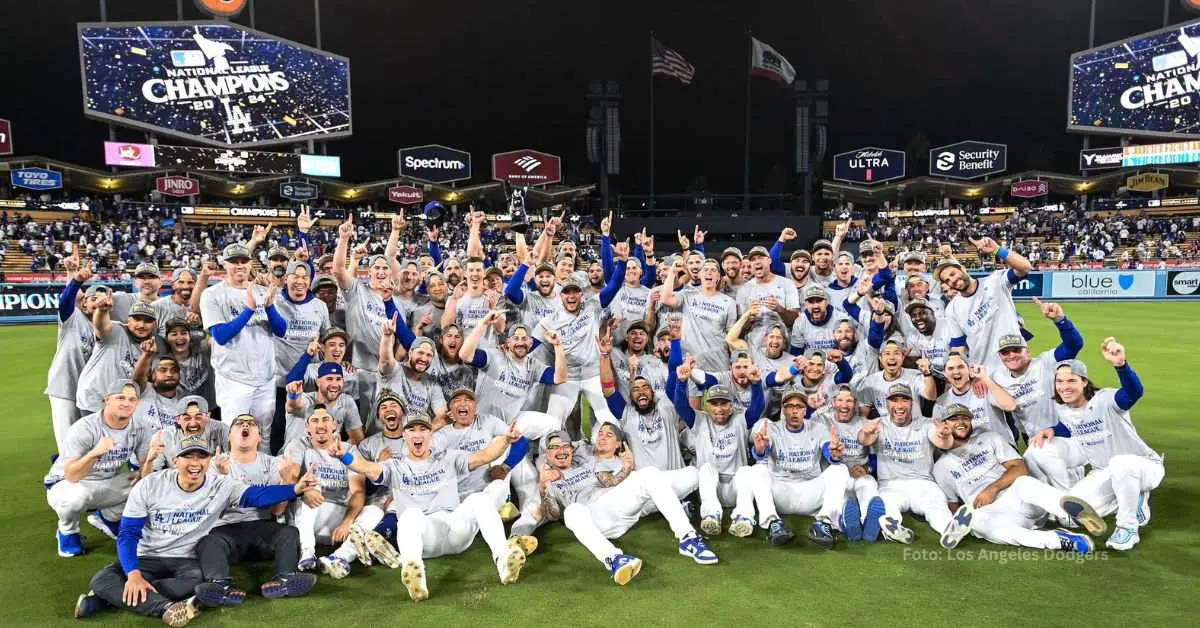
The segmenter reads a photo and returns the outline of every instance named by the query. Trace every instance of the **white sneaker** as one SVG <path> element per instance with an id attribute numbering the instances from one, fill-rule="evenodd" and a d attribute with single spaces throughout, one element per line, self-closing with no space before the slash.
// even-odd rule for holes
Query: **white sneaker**
<path id="1" fill-rule="evenodd" d="M 422 560 L 411 560 L 403 563 L 401 571 L 401 579 L 411 598 L 414 602 L 418 602 L 428 599 L 429 593 L 426 582 L 425 566 Z"/>
<path id="2" fill-rule="evenodd" d="M 901 520 L 884 515 L 879 518 L 880 529 L 883 536 L 888 540 L 905 544 L 911 544 L 915 537 L 914 533 L 902 524 Z"/>
<path id="3" fill-rule="evenodd" d="M 521 571 L 527 560 L 525 553 L 514 541 L 510 541 L 508 553 L 497 558 L 496 562 L 501 584 L 507 585 L 517 582 Z"/>
<path id="4" fill-rule="evenodd" d="M 1137 528 L 1118 527 L 1108 539 L 1105 545 L 1109 548 L 1122 551 L 1130 550 L 1140 542 L 1140 536 Z"/>

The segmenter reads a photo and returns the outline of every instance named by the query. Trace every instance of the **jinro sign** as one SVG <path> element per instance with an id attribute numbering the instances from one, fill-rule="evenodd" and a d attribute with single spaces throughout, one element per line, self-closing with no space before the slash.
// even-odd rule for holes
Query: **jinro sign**
<path id="1" fill-rule="evenodd" d="M 200 191 L 200 185 L 198 180 L 190 177 L 185 176 L 171 175 L 156 178 L 156 190 L 166 196 L 179 197 L 185 197 L 197 195 Z"/>

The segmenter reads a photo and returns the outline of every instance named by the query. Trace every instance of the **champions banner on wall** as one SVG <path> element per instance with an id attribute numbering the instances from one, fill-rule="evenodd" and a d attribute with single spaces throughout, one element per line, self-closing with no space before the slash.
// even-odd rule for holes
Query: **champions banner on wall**
<path id="1" fill-rule="evenodd" d="M 1195 135 L 1200 129 L 1200 19 L 1183 24 L 1139 35 L 1131 38 L 1073 54 L 1070 60 L 1070 79 L 1067 129 L 1080 132 L 1154 136 Z"/>
<path id="2" fill-rule="evenodd" d="M 348 136 L 352 132 L 349 59 L 231 23 L 201 21 L 164 23 L 87 23 L 78 25 L 84 112 L 89 117 L 218 146 L 252 146 L 294 142 L 300 139 Z"/>

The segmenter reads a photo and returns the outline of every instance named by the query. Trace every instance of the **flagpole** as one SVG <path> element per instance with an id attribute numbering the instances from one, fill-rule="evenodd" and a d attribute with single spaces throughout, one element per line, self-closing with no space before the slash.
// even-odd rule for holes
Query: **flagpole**
<path id="1" fill-rule="evenodd" d="M 747 32 L 748 42 L 748 60 L 746 72 L 745 126 L 745 133 L 743 195 L 743 206 L 742 211 L 749 211 L 750 159 L 751 101 L 751 73 L 753 65 L 753 41 L 752 32 L 749 28 Z"/>
<path id="2" fill-rule="evenodd" d="M 650 210 L 655 208 L 655 82 L 653 69 L 653 65 L 655 50 L 654 44 L 655 40 L 653 31 L 650 31 L 650 46 L 651 54 L 649 96 L 650 94 L 650 117 L 649 136 L 650 140 L 649 161 L 649 178 L 650 182 L 649 203 Z"/>

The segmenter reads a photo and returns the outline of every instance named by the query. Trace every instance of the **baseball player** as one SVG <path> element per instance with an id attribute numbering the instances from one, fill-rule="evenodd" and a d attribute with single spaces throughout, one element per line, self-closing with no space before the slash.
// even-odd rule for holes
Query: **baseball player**
<path id="1" fill-rule="evenodd" d="M 412 313 L 412 328 L 417 335 L 436 335 L 441 333 L 441 319 L 444 313 L 449 293 L 448 285 L 445 276 L 438 272 L 434 271 L 428 273 L 424 284 L 428 297 L 428 301 L 420 305 Z"/>
<path id="2" fill-rule="evenodd" d="M 64 261 L 67 270 L 73 274 L 59 297 L 58 312 L 58 333 L 55 353 L 49 368 L 45 393 L 49 398 L 52 428 L 58 452 L 62 452 L 66 434 L 70 426 L 79 419 L 79 411 L 76 405 L 76 393 L 80 375 L 91 355 L 96 339 L 91 317 L 98 302 L 106 298 L 110 293 L 108 286 L 98 285 L 87 286 L 81 299 L 80 292 L 85 284 L 93 277 L 90 263 L 79 263 L 79 247 L 75 246 L 72 257 Z"/>
<path id="3" fill-rule="evenodd" d="M 639 520 L 650 504 L 663 515 L 679 543 L 679 553 L 702 565 L 716 564 L 718 560 L 703 537 L 696 533 L 668 481 L 653 466 L 634 470 L 633 454 L 628 450 L 620 457 L 611 457 L 606 460 L 575 459 L 573 446 L 566 433 L 560 430 L 546 435 L 543 449 L 547 452 L 547 465 L 541 469 L 539 488 L 542 516 L 552 520 L 561 519 L 582 545 L 607 568 L 618 585 L 625 585 L 641 570 L 642 561 L 616 547 L 610 539 L 619 538 Z M 596 447 L 603 451 L 616 452 L 622 436 L 614 425 L 608 423 L 599 432 Z"/>
<path id="4" fill-rule="evenodd" d="M 868 424 L 859 434 L 859 441 L 863 446 L 872 447 L 877 457 L 879 493 L 885 507 L 885 515 L 878 520 L 885 539 L 907 544 L 912 542 L 915 533 L 902 525 L 902 512 L 907 510 L 924 517 L 931 528 L 940 533 L 943 546 L 951 547 L 970 531 L 971 505 L 965 505 L 952 514 L 947 507 L 946 497 L 932 477 L 934 448 L 949 449 L 953 441 L 947 424 L 921 416 L 914 406 L 912 387 L 903 383 L 896 383 L 889 387 L 886 398 L 886 414 Z"/>
<path id="5" fill-rule="evenodd" d="M 1121 388 L 1096 389 L 1089 379 L 1086 364 L 1074 359 L 1060 362 L 1055 369 L 1056 426 L 1037 433 L 1030 441 L 1030 448 L 1040 447 L 1061 437 L 1069 441 L 1065 455 L 1058 463 L 1068 468 L 1088 464 L 1092 470 L 1070 490 L 1073 495 L 1094 506 L 1102 517 L 1116 512 L 1116 529 L 1106 542 L 1107 547 L 1122 551 L 1132 549 L 1140 540 L 1139 529 L 1150 521 L 1149 493 L 1160 484 L 1165 474 L 1162 455 L 1150 448 L 1138 434 L 1129 411 L 1144 394 L 1144 388 L 1138 376 L 1128 364 L 1124 346 L 1109 337 L 1102 344 L 1102 355 L 1116 370 Z M 1073 517 L 1079 518 L 1080 504 L 1063 502 L 1064 509 Z M 1056 472 L 1062 476 L 1066 472 L 1060 468 Z"/>
<path id="6" fill-rule="evenodd" d="M 398 321 L 398 315 L 385 324 L 379 350 L 380 358 L 378 368 L 380 388 L 387 388 L 404 393 L 411 412 L 423 414 L 436 418 L 444 418 L 446 410 L 446 395 L 428 371 L 438 350 L 435 342 L 427 337 L 419 337 L 414 339 L 408 349 L 407 357 L 402 365 L 397 362 L 393 349 L 396 328 Z"/>
<path id="7" fill-rule="evenodd" d="M 433 437 L 432 448 L 438 450 L 457 450 L 472 454 L 482 450 L 497 438 L 505 435 L 510 428 L 502 419 L 492 415 L 480 415 L 477 411 L 476 392 L 472 389 L 463 387 L 450 392 L 446 425 L 437 427 Z M 461 500 L 485 488 L 489 480 L 500 479 L 488 469 L 481 467 L 459 477 L 459 495 Z M 511 444 L 503 465 L 510 469 L 514 467 L 524 459 L 529 447 L 529 441 L 523 437 Z M 499 474 L 503 469 L 494 472 Z"/>
<path id="8" fill-rule="evenodd" d="M 518 414 L 527 405 L 537 383 L 552 385 L 564 383 L 568 375 L 567 351 L 557 333 L 547 334 L 546 338 L 554 347 L 555 366 L 551 367 L 530 354 L 535 342 L 524 323 L 514 323 L 509 328 L 500 349 L 478 349 L 483 332 L 479 326 L 469 334 L 460 350 L 459 357 L 479 370 L 475 389 L 483 398 L 480 408 L 481 412 L 501 417 L 511 425 Z M 501 316 L 498 311 L 487 315 L 487 324 Z"/>
<path id="9" fill-rule="evenodd" d="M 180 377 L 180 368 L 173 356 L 158 354 L 158 343 L 154 338 L 141 342 L 141 355 L 133 370 L 132 379 L 142 392 L 134 417 L 134 421 L 145 421 L 151 424 L 154 430 L 174 426 L 176 417 L 184 410 L 181 401 L 186 395 L 179 389 Z"/>
<path id="10" fill-rule="evenodd" d="M 751 453 L 757 464 L 747 467 L 744 476 L 758 509 L 759 526 L 767 530 L 771 545 L 781 545 L 791 541 L 794 534 L 785 527 L 779 513 L 815 516 L 815 520 L 808 532 L 808 539 L 827 550 L 835 545 L 834 522 L 841 516 L 850 478 L 846 465 L 841 462 L 846 449 L 838 435 L 837 427 L 827 428 L 823 422 L 806 421 L 807 397 L 802 391 L 793 390 L 784 392 L 782 420 L 774 422 L 762 418 L 751 430 L 752 444 Z M 849 522 L 858 523 L 856 512 Z"/>
<path id="11" fill-rule="evenodd" d="M 47 492 L 47 501 L 58 517 L 58 555 L 64 557 L 73 557 L 85 553 L 79 531 L 79 519 L 82 514 L 95 509 L 88 521 L 108 536 L 115 538 L 121 509 L 137 476 L 133 469 L 146 457 L 153 429 L 145 423 L 132 421 L 140 394 L 136 385 L 129 380 L 115 380 L 103 393 L 103 409 L 82 418 L 69 428 L 60 457 L 63 467 L 63 479 L 54 484 Z"/>
<path id="12" fill-rule="evenodd" d="M 997 433 L 1015 447 L 1016 439 L 1013 428 L 1008 425 L 1004 414 L 1015 409 L 1016 405 L 1010 394 L 990 377 L 985 366 L 977 364 L 969 364 L 961 354 L 954 354 L 946 359 L 944 370 L 946 385 L 945 391 L 939 396 L 931 365 L 924 362 L 919 363 L 925 381 L 920 395 L 926 400 L 935 402 L 933 418 L 942 418 L 947 407 L 951 405 L 962 405 L 970 408 L 975 418 L 974 429 L 981 432 L 986 431 Z M 980 397 L 978 388 L 987 391 Z"/>
<path id="13" fill-rule="evenodd" d="M 159 298 L 162 282 L 158 265 L 151 261 L 141 261 L 134 269 L 134 285 L 136 293 L 112 292 L 112 318 L 119 321 L 127 319 L 131 314 L 133 305 L 140 302 L 152 307 Z"/>
<path id="14" fill-rule="evenodd" d="M 375 387 L 378 381 L 379 353 L 384 325 L 397 313 L 393 297 L 390 263 L 381 255 L 371 256 L 368 261 L 368 281 L 364 283 L 357 280 L 356 269 L 347 268 L 347 260 L 350 255 L 350 240 L 355 230 L 352 217 L 348 216 L 346 221 L 339 225 L 338 240 L 332 263 L 333 275 L 346 300 L 345 312 L 346 326 L 351 348 L 350 354 L 355 368 L 362 372 L 359 377 L 360 387 L 357 399 L 368 407 L 375 394 Z M 402 231 L 405 226 L 404 219 L 398 216 L 392 219 L 392 231 Z"/>
<path id="15" fill-rule="evenodd" d="M 277 451 L 282 444 L 293 438 L 281 438 L 280 431 L 286 431 L 286 386 L 289 381 L 289 373 L 300 358 L 310 348 L 310 344 L 320 338 L 330 326 L 328 310 L 324 304 L 315 298 L 310 289 L 311 282 L 310 267 L 306 262 L 294 261 L 287 263 L 284 270 L 282 296 L 275 301 L 276 309 L 287 324 L 286 334 L 273 339 L 275 350 L 276 417 L 272 432 L 278 442 L 272 444 L 271 451 Z"/>
<path id="16" fill-rule="evenodd" d="M 250 250 L 238 244 L 229 244 L 223 251 L 225 279 L 204 291 L 201 297 L 201 312 L 205 327 L 215 342 L 211 355 L 217 404 L 221 409 L 223 418 L 227 421 L 240 414 L 252 414 L 258 418 L 263 450 L 269 449 L 275 401 L 275 344 L 272 337 L 285 337 L 287 324 L 274 305 L 278 290 L 251 283 L 249 277 L 251 266 Z"/>
<path id="17" fill-rule="evenodd" d="M 200 395 L 215 406 L 214 378 L 212 368 L 210 342 L 207 336 L 202 333 L 193 334 L 191 326 L 185 319 L 176 318 L 167 322 L 163 330 L 164 342 L 160 344 L 160 351 L 174 359 L 179 366 L 179 389 L 185 395 Z"/>
<path id="18" fill-rule="evenodd" d="M 204 582 L 196 588 L 197 597 L 203 605 L 210 607 L 239 605 L 247 594 L 235 585 L 230 573 L 230 564 L 252 558 L 273 560 L 275 576 L 260 586 L 261 595 L 267 599 L 304 596 L 316 585 L 317 575 L 297 572 L 299 553 L 299 534 L 295 527 L 276 522 L 273 510 L 239 506 L 222 512 L 219 524 L 197 543 L 195 552 L 200 563 Z M 227 443 L 230 454 L 214 456 L 212 464 L 220 474 L 249 486 L 264 486 L 281 483 L 279 460 L 259 451 L 260 438 L 256 419 L 251 415 L 242 415 L 234 419 Z M 275 510 L 281 510 L 284 504 L 277 504 Z"/>
<path id="19" fill-rule="evenodd" d="M 186 439 L 203 439 L 213 452 L 226 452 L 229 439 L 229 427 L 219 421 L 213 421 L 209 413 L 209 406 L 206 400 L 199 396 L 191 395 L 179 399 L 180 412 L 171 425 L 162 427 L 151 438 L 147 456 L 140 473 L 143 477 L 170 466 L 181 447 L 180 443 Z"/>
<path id="20" fill-rule="evenodd" d="M 648 329 L 643 320 L 635 320 L 625 328 L 623 340 L 617 345 L 608 350 L 610 356 L 604 356 L 605 348 L 601 347 L 601 361 L 609 357 L 615 376 L 617 389 L 628 400 L 630 392 L 630 384 L 635 375 L 646 378 L 650 383 L 653 390 L 669 394 L 673 387 L 666 385 L 673 371 L 666 362 L 653 353 Z"/>
<path id="21" fill-rule="evenodd" d="M 676 293 L 671 281 L 664 282 L 660 290 L 659 302 L 667 307 L 679 309 L 683 326 L 682 341 L 684 351 L 695 358 L 699 367 L 709 371 L 719 371 L 729 363 L 730 354 L 724 340 L 725 334 L 738 318 L 736 301 L 719 291 L 720 268 L 716 260 L 705 260 L 699 272 L 700 282 L 698 289 Z"/>
<path id="22" fill-rule="evenodd" d="M 302 381 L 293 381 L 288 384 L 286 407 L 287 413 L 287 424 L 286 443 L 302 438 L 306 430 L 306 421 L 318 406 L 322 407 L 334 417 L 339 438 L 343 431 L 351 443 L 357 444 L 365 438 L 363 423 L 355 401 L 343 391 L 344 374 L 342 365 L 334 362 L 324 362 L 318 368 L 316 386 L 316 390 L 312 392 L 302 392 Z"/>
<path id="23" fill-rule="evenodd" d="M 482 535 L 490 550 L 502 584 L 515 584 L 530 552 L 537 548 L 534 537 L 506 538 L 498 510 L 509 494 L 508 481 L 496 480 L 488 483 L 484 490 L 470 495 L 460 501 L 458 486 L 465 475 L 500 458 L 509 447 L 522 437 L 514 425 L 481 450 L 470 454 L 461 450 L 438 449 L 434 446 L 431 420 L 423 415 L 411 414 L 406 417 L 404 430 L 405 454 L 379 463 L 368 461 L 342 444 L 338 444 L 340 459 L 350 469 L 390 488 L 393 502 L 390 508 L 398 513 L 397 530 L 398 553 L 383 543 L 377 556 L 388 566 L 402 568 L 401 579 L 414 602 L 429 598 L 424 559 L 467 551 L 477 533 Z M 371 538 L 382 540 L 380 535 L 372 533 Z"/>
<path id="24" fill-rule="evenodd" d="M 952 259 L 945 259 L 934 269 L 934 280 L 958 292 L 958 297 L 950 301 L 946 308 L 946 323 L 949 327 L 952 349 L 972 351 L 972 361 L 992 367 L 1000 366 L 996 347 L 1001 336 L 1021 333 L 1017 312 L 1012 299 L 1012 289 L 1033 267 L 1026 258 L 999 245 L 993 240 L 986 237 L 980 240 L 970 239 L 982 255 L 996 254 L 997 259 L 1006 262 L 1008 270 L 997 270 L 983 280 L 976 280 L 969 275 L 960 263 Z"/>
<path id="25" fill-rule="evenodd" d="M 921 390 L 925 384 L 922 370 L 903 368 L 906 349 L 900 340 L 888 339 L 883 343 L 880 355 L 881 370 L 877 371 L 858 380 L 855 395 L 860 405 L 860 413 L 865 417 L 886 416 L 888 412 L 887 400 L 894 385 L 903 384 L 911 390 Z"/>
<path id="26" fill-rule="evenodd" d="M 845 318 L 846 314 L 833 308 L 829 301 L 829 291 L 822 285 L 809 285 L 803 292 L 804 304 L 803 315 L 797 318 L 790 337 L 791 353 L 795 355 L 802 355 L 809 349 L 826 350 L 835 348 L 834 333 L 839 322 Z"/>
<path id="27" fill-rule="evenodd" d="M 737 298 L 740 311 L 746 311 L 755 302 L 761 303 L 760 315 L 747 332 L 747 341 L 751 346 L 760 345 L 767 331 L 777 325 L 782 325 L 786 328 L 790 328 L 798 313 L 799 297 L 796 287 L 792 281 L 786 278 L 772 273 L 769 253 L 764 247 L 758 246 L 751 249 L 747 256 L 753 272 L 753 278 L 745 283 L 739 290 Z"/>
<path id="28" fill-rule="evenodd" d="M 876 465 L 868 448 L 860 443 L 859 434 L 868 424 L 868 420 L 858 414 L 852 386 L 845 384 L 838 386 L 828 405 L 821 408 L 812 415 L 811 421 L 823 423 L 831 433 L 836 428 L 844 450 L 841 461 L 846 467 L 849 475 L 845 504 L 838 527 L 850 541 L 864 540 L 868 542 L 876 542 L 881 532 L 878 520 L 885 514 L 885 507 L 879 495 L 877 481 L 872 473 Z"/>
<path id="29" fill-rule="evenodd" d="M 335 579 L 348 577 L 354 559 L 370 566 L 372 556 L 366 540 L 367 533 L 373 530 L 384 517 L 380 506 L 366 503 L 365 482 L 363 476 L 353 472 L 341 461 L 338 445 L 342 443 L 334 417 L 323 408 L 316 408 L 306 421 L 306 437 L 290 442 L 284 449 L 284 456 L 299 463 L 300 472 L 315 474 L 318 482 L 317 488 L 304 494 L 301 502 L 295 505 L 293 523 L 299 531 L 300 545 L 299 571 L 312 571 L 319 567 L 327 575 Z M 332 554 L 317 558 L 315 549 L 318 541 L 338 546 Z"/>
<path id="30" fill-rule="evenodd" d="M 545 261 L 545 250 L 550 247 L 548 230 L 544 230 L 533 248 L 529 253 L 527 261 L 520 265 L 506 284 L 504 292 L 506 299 L 514 305 L 519 314 L 519 321 L 530 327 L 537 325 L 542 319 L 550 317 L 560 311 L 562 305 L 556 280 L 554 265 Z M 532 280 L 528 279 L 529 272 L 533 273 Z"/>
<path id="31" fill-rule="evenodd" d="M 395 457 L 401 455 L 404 449 L 403 436 L 403 425 L 407 410 L 407 402 L 400 393 L 385 388 L 380 391 L 375 404 L 375 415 L 380 431 L 366 438 L 356 445 L 359 451 L 368 461 L 381 462 L 389 457 Z"/>
<path id="32" fill-rule="evenodd" d="M 753 506 L 750 493 L 742 491 L 749 487 L 737 481 L 737 475 L 747 463 L 748 428 L 762 416 L 765 400 L 761 384 L 756 381 L 751 384 L 751 400 L 746 410 L 737 410 L 732 391 L 720 384 L 709 388 L 700 411 L 693 410 L 688 400 L 686 383 L 689 376 L 690 364 L 686 362 L 678 368 L 677 376 L 679 380 L 672 400 L 679 416 L 692 432 L 692 442 L 696 451 L 695 462 L 699 469 L 698 485 L 700 496 L 701 529 L 708 535 L 717 535 L 721 532 L 723 507 L 734 506 L 733 518 L 729 530 L 734 536 L 745 537 L 753 533 Z"/>
<path id="33" fill-rule="evenodd" d="M 157 313 L 157 323 L 160 328 L 165 328 L 168 322 L 177 318 L 186 320 L 190 323 L 199 323 L 199 318 L 191 309 L 191 299 L 197 280 L 197 273 L 190 268 L 178 267 L 171 274 L 171 294 L 157 298 L 151 305 Z"/>
<path id="34" fill-rule="evenodd" d="M 753 364 L 750 354 L 745 351 L 733 351 L 729 370 L 712 374 L 695 367 L 694 359 L 689 355 L 685 361 L 689 366 L 690 379 L 686 380 L 695 387 L 688 390 L 693 397 L 699 397 L 712 386 L 720 385 L 733 394 L 735 409 L 739 411 L 746 411 L 749 407 L 755 386 L 761 379 L 761 371 Z"/>
<path id="35" fill-rule="evenodd" d="M 455 324 L 468 334 L 479 325 L 491 310 L 496 309 L 499 294 L 486 289 L 484 278 L 486 271 L 483 259 L 473 257 L 468 259 L 464 267 L 466 280 L 463 288 L 456 288 L 452 297 L 448 301 L 440 323 L 443 328 L 451 324 Z M 497 346 L 493 332 L 498 331 L 496 327 L 499 323 L 494 321 L 481 340 L 482 345 L 489 347 Z"/>
<path id="36" fill-rule="evenodd" d="M 1013 446 L 1001 435 L 994 432 L 978 432 L 973 427 L 974 417 L 971 409 L 961 404 L 952 404 L 945 409 L 945 420 L 951 429 L 953 447 L 943 453 L 934 466 L 935 479 L 955 509 L 957 503 L 973 505 L 972 534 L 994 543 L 1088 553 L 1094 549 L 1091 537 L 1066 530 L 1042 531 L 1037 529 L 1039 523 L 1047 514 L 1065 520 L 1068 515 L 1061 505 L 1067 494 L 1031 477 L 1022 459 Z M 1091 506 L 1078 498 L 1070 498 L 1080 507 L 1078 520 L 1093 534 L 1102 534 L 1107 526 Z"/>
<path id="37" fill-rule="evenodd" d="M 81 619 L 107 608 L 130 609 L 142 615 L 161 618 L 168 626 L 185 626 L 201 611 L 202 572 L 200 563 L 195 557 L 197 543 L 215 527 L 226 510 L 237 507 L 265 507 L 290 500 L 316 484 L 315 478 L 308 473 L 293 486 L 280 484 L 252 487 L 228 477 L 208 473 L 213 453 L 202 440 L 185 441 L 174 461 L 174 469 L 153 475 L 138 483 L 129 496 L 121 521 L 118 549 L 119 562 L 105 566 L 91 580 L 91 592 L 79 597 L 74 614 Z"/>
<path id="38" fill-rule="evenodd" d="M 443 329 L 438 338 L 438 351 L 435 352 L 434 359 L 427 371 L 444 393 L 463 387 L 474 389 L 476 384 L 477 370 L 467 362 L 461 359 L 459 355 L 462 346 L 465 339 L 462 330 L 456 325 L 450 325 Z"/>
<path id="39" fill-rule="evenodd" d="M 937 311 L 933 306 L 934 301 L 928 301 L 924 299 L 915 298 L 908 301 L 904 308 L 905 315 L 899 319 L 902 325 L 913 328 L 906 336 L 906 343 L 910 348 L 910 357 L 923 358 L 929 361 L 933 370 L 939 372 L 943 370 L 950 348 L 949 326 L 938 322 Z"/>
<path id="40" fill-rule="evenodd" d="M 132 304 L 126 323 L 114 322 L 111 316 L 112 307 L 111 294 L 97 299 L 92 317 L 95 342 L 92 353 L 79 376 L 75 402 L 82 411 L 90 413 L 97 412 L 103 407 L 102 394 L 115 381 L 131 378 L 134 367 L 141 353 L 137 345 L 154 336 L 156 329 L 155 315 L 150 305 L 143 303 Z"/>
<path id="41" fill-rule="evenodd" d="M 367 387 L 361 380 L 362 376 L 349 360 L 347 354 L 349 342 L 347 334 L 343 329 L 332 327 L 326 330 L 319 343 L 310 343 L 305 353 L 301 354 L 296 364 L 288 375 L 288 382 L 303 379 L 305 391 L 315 391 L 321 365 L 325 363 L 334 363 L 342 366 L 342 393 L 353 399 L 359 399 Z"/>

